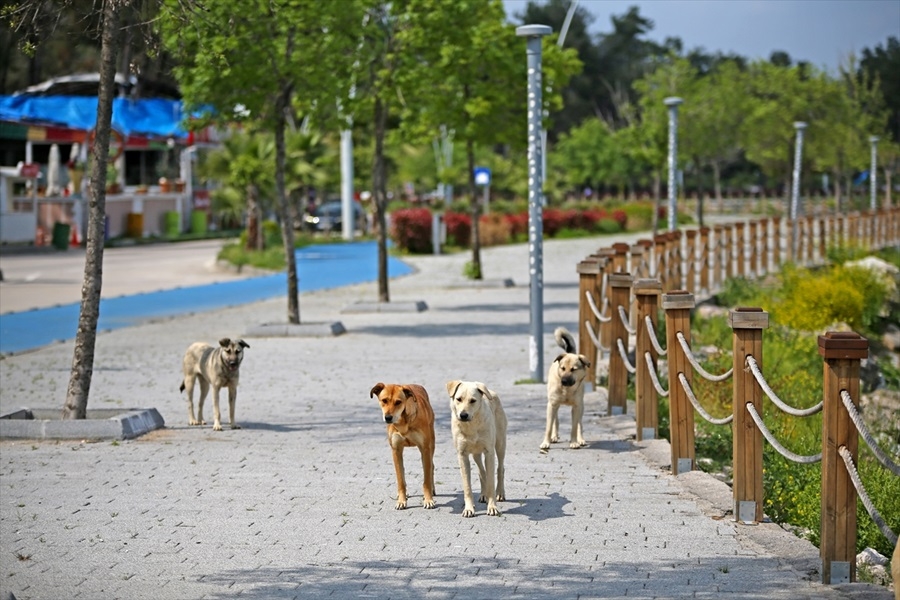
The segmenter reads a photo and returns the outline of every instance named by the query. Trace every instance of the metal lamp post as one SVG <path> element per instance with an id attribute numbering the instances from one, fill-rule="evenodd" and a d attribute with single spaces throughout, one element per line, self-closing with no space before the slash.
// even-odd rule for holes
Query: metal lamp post
<path id="1" fill-rule="evenodd" d="M 871 155 L 870 178 L 870 209 L 873 213 L 877 207 L 877 144 L 880 139 L 878 136 L 871 136 L 869 140 L 871 144 Z"/>
<path id="2" fill-rule="evenodd" d="M 804 131 L 808 124 L 804 122 L 795 122 L 796 137 L 794 163 L 791 198 L 790 215 L 792 226 L 792 237 L 791 242 L 792 260 L 797 260 L 798 232 L 798 221 L 797 223 L 798 212 L 802 151 Z"/>
<path id="3" fill-rule="evenodd" d="M 542 234 L 543 179 L 542 116 L 543 112 L 542 93 L 542 37 L 551 33 L 553 28 L 545 25 L 524 25 L 516 28 L 516 34 L 527 39 L 527 57 L 528 171 L 529 231 L 530 306 L 531 311 L 529 353 L 530 378 L 534 381 L 543 381 L 543 309 Z"/>
<path id="4" fill-rule="evenodd" d="M 677 225 L 676 210 L 677 186 L 677 140 L 678 106 L 683 103 L 683 99 L 676 97 L 670 97 L 663 100 L 669 111 L 668 148 L 669 146 L 668 158 L 668 193 L 669 197 L 668 212 L 668 231 L 674 231 Z"/>

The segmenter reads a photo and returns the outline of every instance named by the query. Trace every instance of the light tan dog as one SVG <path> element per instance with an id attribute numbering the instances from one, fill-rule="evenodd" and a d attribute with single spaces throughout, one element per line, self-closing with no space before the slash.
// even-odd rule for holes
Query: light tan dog
<path id="1" fill-rule="evenodd" d="M 556 341 L 565 351 L 554 360 L 549 369 L 547 387 L 548 397 L 545 434 L 540 447 L 543 450 L 549 449 L 551 444 L 559 441 L 559 410 L 561 406 L 572 406 L 572 428 L 569 447 L 574 449 L 586 446 L 582 429 L 582 420 L 584 409 L 585 380 L 590 363 L 585 356 L 578 354 L 573 336 L 562 326 L 555 330 Z"/>
<path id="2" fill-rule="evenodd" d="M 203 425 L 203 405 L 210 388 L 212 386 L 214 422 L 213 430 L 222 431 L 220 419 L 219 398 L 220 389 L 227 387 L 228 391 L 230 425 L 231 429 L 240 429 L 235 420 L 235 407 L 240 365 L 243 359 L 243 348 L 249 348 L 248 344 L 241 339 L 221 338 L 218 347 L 214 347 L 204 342 L 194 342 L 187 350 L 183 359 L 183 380 L 179 391 L 187 390 L 189 425 Z M 200 394 L 196 420 L 194 414 L 193 391 L 195 383 L 199 380 L 200 386 Z"/>
<path id="3" fill-rule="evenodd" d="M 435 507 L 434 467 L 433 462 L 435 447 L 434 415 L 427 392 L 422 386 L 413 384 L 387 384 L 378 382 L 370 391 L 370 397 L 376 397 L 382 410 L 384 421 L 387 425 L 387 436 L 392 452 L 397 484 L 397 496 L 396 509 L 406 509 L 408 500 L 403 457 L 404 447 L 415 446 L 420 450 L 424 474 L 423 485 L 423 508 L 430 509 Z"/>
<path id="4" fill-rule="evenodd" d="M 468 382 L 455 380 L 447 383 L 446 387 L 450 398 L 452 420 L 451 424 L 453 440 L 457 453 L 464 494 L 465 505 L 462 517 L 474 517 L 475 511 L 471 483 L 471 466 L 468 458 L 471 454 L 479 470 L 481 494 L 479 502 L 487 502 L 487 514 L 497 516 L 501 514 L 496 502 L 505 500 L 504 465 L 506 446 L 507 419 L 498 396 L 481 382 Z M 496 487 L 493 481 L 496 468 Z"/>

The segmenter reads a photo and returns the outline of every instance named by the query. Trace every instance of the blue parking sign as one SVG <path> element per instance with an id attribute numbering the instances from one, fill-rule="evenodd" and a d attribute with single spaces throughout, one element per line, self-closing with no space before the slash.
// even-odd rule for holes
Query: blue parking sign
<path id="1" fill-rule="evenodd" d="M 474 174 L 475 184 L 485 186 L 490 185 L 491 181 L 491 170 L 486 167 L 474 167 Z"/>

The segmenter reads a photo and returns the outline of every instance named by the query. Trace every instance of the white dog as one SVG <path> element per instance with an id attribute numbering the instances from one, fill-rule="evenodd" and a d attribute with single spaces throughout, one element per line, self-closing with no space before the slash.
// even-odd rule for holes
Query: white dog
<path id="1" fill-rule="evenodd" d="M 467 382 L 455 380 L 447 383 L 446 387 L 451 400 L 452 426 L 452 436 L 457 452 L 464 493 L 465 506 L 462 517 L 474 517 L 475 511 L 471 483 L 471 466 L 468 458 L 471 454 L 479 470 L 481 490 L 480 502 L 487 502 L 487 515 L 497 516 L 501 514 L 496 502 L 505 500 L 504 467 L 506 444 L 507 418 L 497 395 L 480 382 Z M 495 468 L 497 478 L 495 487 L 494 478 Z"/>
<path id="2" fill-rule="evenodd" d="M 551 444 L 559 441 L 559 421 L 558 414 L 561 406 L 572 406 L 572 428 L 569 447 L 575 449 L 585 446 L 582 429 L 582 420 L 584 409 L 585 380 L 590 363 L 586 357 L 576 353 L 576 345 L 573 337 L 564 327 L 558 327 L 555 331 L 556 341 L 565 351 L 554 360 L 549 370 L 547 387 L 548 397 L 545 434 L 540 447 L 544 451 L 550 448 Z"/>

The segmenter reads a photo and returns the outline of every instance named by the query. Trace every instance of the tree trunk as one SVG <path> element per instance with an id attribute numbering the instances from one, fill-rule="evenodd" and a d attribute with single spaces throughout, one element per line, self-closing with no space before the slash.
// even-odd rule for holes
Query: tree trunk
<path id="1" fill-rule="evenodd" d="M 653 174 L 653 192 L 654 196 L 653 209 L 651 217 L 651 222 L 652 234 L 655 238 L 658 232 L 659 222 L 659 215 L 661 204 L 662 195 L 661 194 L 661 177 L 659 169 L 654 169 Z"/>
<path id="2" fill-rule="evenodd" d="M 892 206 L 892 198 L 891 194 L 892 190 L 892 169 L 887 167 L 883 168 L 884 176 L 884 181 L 886 188 L 884 203 L 884 208 L 889 210 Z"/>
<path id="3" fill-rule="evenodd" d="M 294 243 L 293 226 L 288 205 L 285 182 L 285 170 L 286 156 L 285 133 L 287 124 L 285 114 L 289 107 L 292 92 L 290 85 L 284 85 L 276 100 L 275 131 L 276 161 L 276 194 L 278 201 L 279 213 L 286 263 L 288 293 L 287 319 L 290 324 L 300 324 L 299 295 L 299 290 Z"/>
<path id="4" fill-rule="evenodd" d="M 483 278 L 481 259 L 480 222 L 480 214 L 481 216 L 480 204 L 477 198 L 477 194 L 474 176 L 475 161 L 474 152 L 474 144 L 470 138 L 466 143 L 467 160 L 468 170 L 468 183 L 472 222 L 472 237 L 471 241 L 472 247 L 471 275 L 473 279 L 482 280 Z"/>
<path id="5" fill-rule="evenodd" d="M 256 184 L 248 184 L 246 188 L 247 202 L 247 233 L 246 250 L 262 250 L 260 230 L 258 195 L 258 190 Z"/>
<path id="6" fill-rule="evenodd" d="M 108 0 L 103 6 L 103 24 L 98 99 L 97 120 L 92 158 L 89 210 L 86 239 L 85 269 L 78 325 L 75 340 L 72 367 L 62 414 L 62 419 L 85 419 L 93 368 L 102 283 L 102 269 L 104 245 L 106 178 L 108 161 L 113 99 L 115 95 L 115 72 L 121 37 L 119 24 L 121 11 L 128 5 L 128 0 Z"/>
<path id="7" fill-rule="evenodd" d="M 378 290 L 379 302 L 389 302 L 388 273 L 387 265 L 388 261 L 387 249 L 386 212 L 387 204 L 386 181 L 386 170 L 384 154 L 384 140 L 387 128 L 388 109 L 380 96 L 376 94 L 374 101 L 374 141 L 375 145 L 373 163 L 373 193 L 375 204 L 375 216 L 378 227 Z"/>
<path id="8" fill-rule="evenodd" d="M 842 202 L 841 189 L 842 191 L 840 172 L 835 169 L 834 173 L 834 187 L 835 209 L 839 215 L 842 211 Z"/>
<path id="9" fill-rule="evenodd" d="M 719 160 L 713 160 L 712 164 L 714 179 L 714 192 L 719 211 L 719 214 L 724 214 L 725 210 L 724 207 L 724 199 L 722 194 L 721 181 L 721 166 Z"/>

